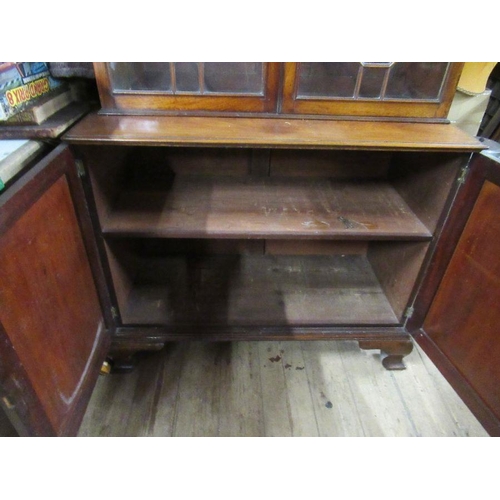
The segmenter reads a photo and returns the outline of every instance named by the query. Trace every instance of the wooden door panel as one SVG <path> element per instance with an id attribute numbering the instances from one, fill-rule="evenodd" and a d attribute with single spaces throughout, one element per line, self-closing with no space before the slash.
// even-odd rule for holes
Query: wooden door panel
<path id="1" fill-rule="evenodd" d="M 460 371 L 492 410 L 500 417 L 500 333 L 499 329 L 500 311 L 500 187 L 489 181 L 485 181 L 476 203 L 424 323 L 424 330 L 447 357 L 451 358 Z"/>
<path id="2" fill-rule="evenodd" d="M 500 216 L 500 164 L 485 153 L 472 157 L 466 182 L 458 192 L 424 277 L 414 301 L 414 313 L 406 324 L 407 328 L 489 433 L 494 436 L 500 436 L 500 329 Z"/>
<path id="3" fill-rule="evenodd" d="M 69 176 L 75 175 L 70 152 L 66 148 L 53 153 L 38 174 L 50 179 L 42 192 L 32 193 L 36 183 L 29 182 L 4 204 L 0 218 L 9 222 L 3 229 L 0 236 L 0 318 L 3 336 L 3 352 L 9 354 L 2 371 L 3 385 L 10 405 L 18 407 L 22 420 L 28 418 L 31 412 L 43 413 L 47 423 L 41 428 L 33 429 L 32 422 L 25 423 L 21 432 L 30 435 L 66 435 L 75 433 L 94 383 L 108 343 L 100 301 L 70 190 Z M 8 380 L 18 381 L 6 388 Z M 61 163 L 67 167 L 59 169 Z"/>

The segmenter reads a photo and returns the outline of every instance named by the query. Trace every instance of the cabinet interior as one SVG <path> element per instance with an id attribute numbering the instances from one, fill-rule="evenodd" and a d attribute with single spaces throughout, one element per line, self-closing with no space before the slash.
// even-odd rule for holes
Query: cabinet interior
<path id="1" fill-rule="evenodd" d="M 155 325 L 167 328 L 191 328 L 207 326 L 255 326 L 400 325 L 411 293 L 459 170 L 468 157 L 459 153 L 283 149 L 113 146 L 79 146 L 78 152 L 87 167 L 122 325 Z"/>
<path id="2" fill-rule="evenodd" d="M 286 325 L 309 326 L 353 325 L 400 325 L 406 303 L 428 246 L 427 242 L 361 242 L 264 240 L 128 239 L 117 238 L 106 241 L 106 249 L 113 277 L 115 292 L 123 323 L 127 325 L 190 326 L 275 326 Z"/>

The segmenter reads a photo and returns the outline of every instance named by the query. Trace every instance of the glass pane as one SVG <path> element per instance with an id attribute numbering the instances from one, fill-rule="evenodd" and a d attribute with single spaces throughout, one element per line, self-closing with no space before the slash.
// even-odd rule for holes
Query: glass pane
<path id="1" fill-rule="evenodd" d="M 324 62 L 320 63 L 300 63 L 298 90 L 298 97 L 353 97 L 358 73 L 360 66 L 359 62 Z"/>
<path id="2" fill-rule="evenodd" d="M 388 98 L 418 99 L 438 99 L 442 83 L 446 75 L 447 67 L 448 63 L 414 62 L 407 63 L 399 62 L 394 64 L 390 71 L 389 79 L 385 97 Z"/>
<path id="3" fill-rule="evenodd" d="M 177 91 L 188 92 L 194 92 L 199 93 L 200 89 L 199 81 L 198 64 L 200 63 L 190 62 L 175 62 L 176 88 Z"/>
<path id="4" fill-rule="evenodd" d="M 376 98 L 380 97 L 382 88 L 383 81 L 387 71 L 387 68 L 372 68 L 365 67 L 363 70 L 361 84 L 359 90 L 359 97 L 364 98 Z"/>
<path id="5" fill-rule="evenodd" d="M 163 62 L 110 62 L 109 69 L 113 90 L 146 90 L 171 91 L 171 79 L 169 63 Z"/>
<path id="6" fill-rule="evenodd" d="M 241 62 L 229 63 L 208 62 L 204 64 L 204 74 L 205 92 L 209 93 L 212 92 L 236 94 L 253 94 L 262 95 L 264 90 L 263 73 L 263 63 L 243 63 Z"/>

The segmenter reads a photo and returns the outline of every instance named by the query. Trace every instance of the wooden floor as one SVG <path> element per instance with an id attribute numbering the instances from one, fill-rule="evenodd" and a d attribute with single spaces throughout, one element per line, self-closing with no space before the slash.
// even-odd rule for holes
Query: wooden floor
<path id="1" fill-rule="evenodd" d="M 144 358 L 135 373 L 100 377 L 80 430 L 81 436 L 488 436 L 482 427 L 427 357 L 417 347 L 407 358 L 407 371 L 387 372 L 380 363 L 378 351 L 361 351 L 355 341 L 335 342 L 311 341 L 307 342 L 284 342 L 180 343 L 168 344 L 164 350 Z"/>

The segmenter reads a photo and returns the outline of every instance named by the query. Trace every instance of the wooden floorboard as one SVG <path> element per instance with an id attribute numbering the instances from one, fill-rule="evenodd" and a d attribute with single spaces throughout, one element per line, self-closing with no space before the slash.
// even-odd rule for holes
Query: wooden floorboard
<path id="1" fill-rule="evenodd" d="M 378 351 L 363 351 L 352 341 L 312 341 L 308 342 L 235 342 L 219 343 L 189 342 L 168 344 L 163 351 L 142 357 L 135 373 L 101 377 L 93 394 L 80 431 L 80 436 L 427 436 L 487 436 L 486 432 L 436 368 L 418 347 L 406 358 L 407 371 L 388 372 L 381 366 Z"/>

